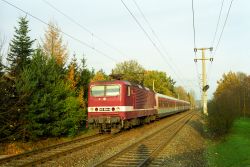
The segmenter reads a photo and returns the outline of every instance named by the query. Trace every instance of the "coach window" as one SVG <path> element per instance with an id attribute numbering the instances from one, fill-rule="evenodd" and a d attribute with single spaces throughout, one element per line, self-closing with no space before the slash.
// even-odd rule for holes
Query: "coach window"
<path id="1" fill-rule="evenodd" d="M 130 96 L 131 92 L 131 90 L 130 86 L 127 86 L 127 96 Z"/>

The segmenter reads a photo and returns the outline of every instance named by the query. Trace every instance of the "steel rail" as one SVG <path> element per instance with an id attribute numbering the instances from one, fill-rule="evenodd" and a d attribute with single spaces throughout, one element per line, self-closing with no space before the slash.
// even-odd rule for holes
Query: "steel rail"
<path id="1" fill-rule="evenodd" d="M 95 166 L 97 167 L 111 165 L 112 167 L 112 162 L 113 162 L 119 158 L 120 158 L 131 150 L 135 149 L 136 150 L 137 150 L 139 149 L 137 148 L 143 144 L 140 144 L 147 141 L 151 141 L 149 139 L 154 137 L 157 135 L 161 134 L 161 132 L 162 132 L 167 129 L 167 130 L 173 126 L 179 123 L 189 116 L 189 115 L 193 115 L 193 112 L 190 112 L 181 117 L 176 119 L 167 125 L 153 133 L 142 139 L 141 139 L 135 143 L 132 144 L 127 147 L 116 154 L 103 161 L 99 163 L 94 165 Z M 143 155 L 143 153 L 148 154 L 150 152 L 152 152 L 148 155 L 145 156 L 147 157 L 139 157 L 139 159 L 143 159 L 143 162 L 134 163 L 134 165 L 132 161 L 132 164 L 128 162 L 127 161 L 132 159 L 136 161 L 136 159 L 130 156 L 129 155 L 128 159 L 125 158 L 124 163 L 128 163 L 128 165 L 133 165 L 137 166 L 140 165 L 144 165 L 144 163 L 148 162 L 150 158 L 151 153 L 154 152 L 155 149 L 159 148 L 157 144 L 157 146 L 154 146 L 154 143 L 152 144 L 153 150 L 143 150 L 143 152 L 141 155 Z M 130 154 L 130 155 L 134 155 L 133 153 L 135 152 L 131 151 Z M 160 145 L 162 145 L 161 143 Z"/>
<path id="2" fill-rule="evenodd" d="M 179 132 L 190 120 L 194 115 L 194 114 L 192 115 L 187 120 L 186 119 L 182 125 L 181 123 L 181 126 L 176 128 L 173 132 L 173 133 L 170 137 L 170 138 L 166 140 L 155 149 L 143 162 L 138 165 L 138 167 L 146 166 L 148 164 L 153 161 L 154 157 L 155 157 L 165 148 L 163 147 L 167 147 L 165 146 L 170 143 L 172 140 Z"/>
<path id="3" fill-rule="evenodd" d="M 90 136 L 73 140 L 68 142 L 66 142 L 51 146 L 31 151 L 13 156 L 8 157 L 6 158 L 0 159 L 0 166 L 5 165 L 9 166 L 10 165 L 14 163 L 14 165 L 17 166 L 30 166 L 40 164 L 45 162 L 62 156 L 73 152 L 84 148 L 87 148 L 94 145 L 111 139 L 120 135 L 108 135 L 106 138 L 104 135 L 99 134 L 95 134 L 95 135 Z M 51 155 L 45 155 L 43 158 L 42 156 L 35 160 L 27 160 L 27 158 L 33 158 L 44 153 L 49 154 Z M 88 142 L 89 140 L 97 138 L 103 136 L 104 136 L 103 138 Z M 20 162 L 15 163 L 15 161 L 22 161 Z M 60 150 L 56 150 L 60 148 L 62 149 Z M 84 144 L 80 144 L 83 143 L 84 141 Z M 29 162 L 24 162 L 27 161 Z"/>

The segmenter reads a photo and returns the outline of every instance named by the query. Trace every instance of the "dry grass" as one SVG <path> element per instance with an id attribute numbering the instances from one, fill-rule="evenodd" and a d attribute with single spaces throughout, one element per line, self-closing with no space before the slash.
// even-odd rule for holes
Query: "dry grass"
<path id="1" fill-rule="evenodd" d="M 53 138 L 42 139 L 38 141 L 23 142 L 19 141 L 13 141 L 5 143 L 0 143 L 0 155 L 11 155 L 18 154 L 29 151 L 45 147 L 68 141 L 75 139 L 92 135 L 96 133 L 98 133 L 94 130 L 89 130 L 83 132 L 77 136 L 73 137 Z"/>

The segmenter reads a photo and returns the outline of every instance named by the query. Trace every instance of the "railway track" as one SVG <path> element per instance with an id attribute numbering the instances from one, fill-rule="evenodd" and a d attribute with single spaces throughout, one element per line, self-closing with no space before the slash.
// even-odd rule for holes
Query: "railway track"
<path id="1" fill-rule="evenodd" d="M 27 152 L 13 156 L 1 159 L 0 160 L 0 167 L 21 166 L 19 167 L 28 166 L 33 166 L 44 163 L 44 162 L 52 160 L 62 156 L 64 156 L 75 151 L 89 147 L 94 145 L 111 139 L 117 136 L 118 136 L 118 134 L 110 135 L 103 135 L 97 134 L 91 136 L 77 139 L 55 145 L 54 145 L 40 149 L 35 150 Z"/>
<path id="2" fill-rule="evenodd" d="M 174 137 L 182 128 L 192 117 L 195 113 L 191 112 L 172 122 L 163 128 L 155 132 L 133 144 L 114 155 L 107 159 L 95 165 L 96 167 L 105 166 L 135 166 L 139 167 L 149 165 L 154 159 L 161 151 Z"/>

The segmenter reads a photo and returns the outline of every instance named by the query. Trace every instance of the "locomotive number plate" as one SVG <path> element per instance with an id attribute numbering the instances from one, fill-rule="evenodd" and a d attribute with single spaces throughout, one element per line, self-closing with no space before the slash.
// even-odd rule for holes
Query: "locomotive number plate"
<path id="1" fill-rule="evenodd" d="M 99 111 L 110 111 L 110 108 L 99 108 Z"/>

